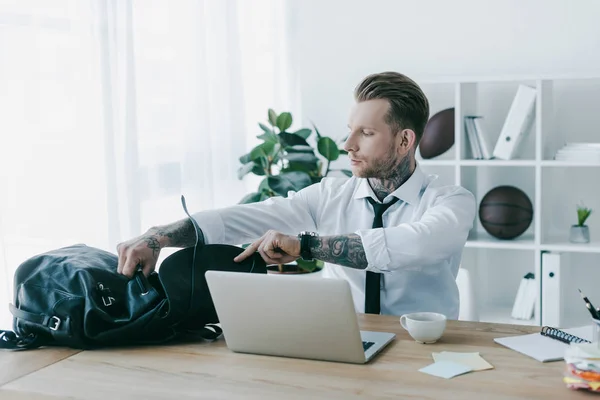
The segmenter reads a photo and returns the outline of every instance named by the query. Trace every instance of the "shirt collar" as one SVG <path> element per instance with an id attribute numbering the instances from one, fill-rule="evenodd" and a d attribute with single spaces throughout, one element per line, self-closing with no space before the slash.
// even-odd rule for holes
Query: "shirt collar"
<path id="1" fill-rule="evenodd" d="M 386 197 L 386 199 L 391 196 L 396 197 L 409 204 L 415 204 L 418 200 L 425 176 L 418 163 L 413 173 L 406 182 L 405 182 L 393 192 Z M 354 194 L 354 199 L 360 199 L 370 197 L 377 201 L 379 201 L 370 186 L 366 178 L 359 178 L 359 183 Z"/>

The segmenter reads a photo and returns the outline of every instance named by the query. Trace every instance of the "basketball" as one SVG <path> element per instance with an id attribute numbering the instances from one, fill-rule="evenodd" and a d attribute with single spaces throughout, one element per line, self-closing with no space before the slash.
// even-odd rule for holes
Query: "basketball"
<path id="1" fill-rule="evenodd" d="M 528 197 L 521 189 L 511 186 L 499 186 L 489 191 L 483 198 L 479 207 L 479 218 L 484 229 L 491 235 L 500 239 L 512 239 L 517 237 L 527 230 L 531 223 L 533 218 L 533 208 L 532 203 Z"/>
<path id="2" fill-rule="evenodd" d="M 423 134 L 419 144 L 420 153 L 423 159 L 428 159 L 436 157 L 448 151 L 454 145 L 455 127 L 455 113 L 454 108 L 448 108 L 437 113 L 430 118 L 425 126 Z"/>

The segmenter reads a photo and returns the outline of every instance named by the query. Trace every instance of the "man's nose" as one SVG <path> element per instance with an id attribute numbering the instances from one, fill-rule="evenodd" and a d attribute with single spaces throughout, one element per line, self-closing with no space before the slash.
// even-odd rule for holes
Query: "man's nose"
<path id="1" fill-rule="evenodd" d="M 357 150 L 355 142 L 352 134 L 350 134 L 344 144 L 344 150 L 348 152 L 353 152 Z"/>

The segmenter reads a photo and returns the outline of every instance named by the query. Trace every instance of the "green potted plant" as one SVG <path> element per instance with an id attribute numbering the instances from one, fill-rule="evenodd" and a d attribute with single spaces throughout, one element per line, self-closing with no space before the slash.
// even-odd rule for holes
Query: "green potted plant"
<path id="1" fill-rule="evenodd" d="M 570 231 L 570 236 L 569 240 L 574 243 L 589 243 L 590 239 L 589 228 L 585 223 L 589 217 L 592 211 L 591 209 L 586 207 L 582 204 L 583 205 L 577 205 L 577 212 L 578 222 L 576 225 L 572 225 Z"/>
<path id="2" fill-rule="evenodd" d="M 272 109 L 268 109 L 268 123 L 258 123 L 262 133 L 256 137 L 263 140 L 248 153 L 239 158 L 241 165 L 238 171 L 238 178 L 242 179 L 249 174 L 264 176 L 256 191 L 245 195 L 239 202 L 245 204 L 259 202 L 274 196 L 287 197 L 289 191 L 296 192 L 308 186 L 319 182 L 331 173 L 337 171 L 347 176 L 352 176 L 351 171 L 343 169 L 331 169 L 331 163 L 347 153 L 340 147 L 344 139 L 338 144 L 332 138 L 321 135 L 313 123 L 314 135 L 312 129 L 302 128 L 294 131 L 290 130 L 294 119 L 289 111 L 278 114 Z M 300 259 L 295 264 L 285 265 L 279 265 L 275 268 L 269 268 L 282 273 L 293 273 L 312 272 L 323 267 L 321 261 L 307 262 Z"/>

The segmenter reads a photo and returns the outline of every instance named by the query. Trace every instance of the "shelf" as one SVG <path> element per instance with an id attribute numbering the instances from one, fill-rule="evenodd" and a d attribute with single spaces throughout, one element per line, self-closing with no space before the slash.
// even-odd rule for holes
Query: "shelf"
<path id="1" fill-rule="evenodd" d="M 431 160 L 427 159 L 425 160 L 417 160 L 420 165 L 427 166 L 452 166 L 456 165 L 467 166 L 512 167 L 519 167 L 523 166 L 528 167 L 532 167 L 536 165 L 536 160 L 487 160 L 465 159 L 457 161 L 458 160 Z M 586 166 L 586 164 L 576 164 L 568 163 L 570 164 L 561 163 L 553 166 Z M 596 166 L 594 165 L 588 165 L 591 166 Z M 596 165 L 600 166 L 600 164 Z"/>
<path id="2" fill-rule="evenodd" d="M 535 166 L 536 164 L 535 160 L 497 160 L 494 159 L 490 160 L 461 160 L 460 164 L 464 166 L 488 166 L 492 167 L 499 166 L 510 166 L 508 167 L 517 166 Z"/>
<path id="3" fill-rule="evenodd" d="M 589 243 L 584 244 L 572 243 L 568 241 L 568 233 L 563 236 L 556 236 L 545 239 L 541 245 L 541 250 L 555 251 L 560 252 L 571 252 L 594 253 L 600 253 L 600 240 L 593 240 Z"/>
<path id="4" fill-rule="evenodd" d="M 413 78 L 421 84 L 442 84 L 453 83 L 470 82 L 475 83 L 529 81 L 546 80 L 575 80 L 577 81 L 593 79 L 600 79 L 600 76 L 597 71 L 591 70 L 586 72 L 574 73 L 542 74 L 516 74 L 486 75 L 462 75 L 458 74 L 454 75 L 434 75 L 428 74 L 421 76 L 415 74 Z"/>
<path id="5" fill-rule="evenodd" d="M 484 232 L 477 232 L 470 235 L 466 243 L 466 247 L 471 248 L 482 248 L 505 249 L 533 250 L 536 248 L 534 238 L 532 234 L 524 234 L 514 239 L 506 240 L 498 239 Z"/>
<path id="6" fill-rule="evenodd" d="M 456 164 L 456 160 L 445 160 L 425 159 L 418 159 L 417 161 L 419 165 L 426 166 L 452 166 Z"/>
<path id="7" fill-rule="evenodd" d="M 481 310 L 480 311 L 479 321 L 483 322 L 499 323 L 508 324 L 538 326 L 534 318 L 527 320 L 515 319 L 511 317 L 512 306 L 495 306 L 493 307 L 487 307 Z"/>
<path id="8" fill-rule="evenodd" d="M 546 167 L 600 167 L 600 163 L 581 162 L 573 161 L 566 161 L 546 160 L 541 161 L 541 166 Z"/>

